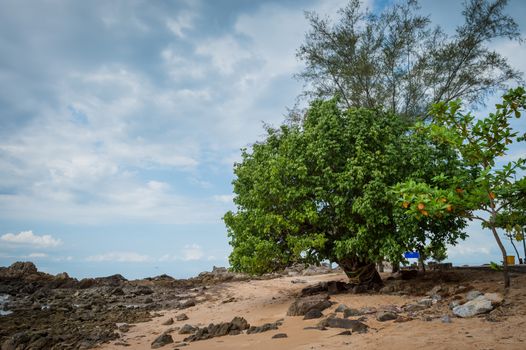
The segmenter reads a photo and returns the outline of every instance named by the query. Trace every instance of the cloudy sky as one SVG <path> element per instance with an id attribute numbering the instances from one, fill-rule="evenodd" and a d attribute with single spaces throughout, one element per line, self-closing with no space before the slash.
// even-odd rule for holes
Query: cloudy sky
<path id="1" fill-rule="evenodd" d="M 0 265 L 8 265 L 17 260 L 32 260 L 43 270 L 52 273 L 66 271 L 76 277 L 97 276 L 119 273 L 132 278 L 168 273 L 176 277 L 186 277 L 216 265 L 226 265 L 230 250 L 221 216 L 233 208 L 231 186 L 233 162 L 239 159 L 240 149 L 262 137 L 262 122 L 278 125 L 301 91 L 301 84 L 292 77 L 303 68 L 294 56 L 308 28 L 303 12 L 308 10 L 331 16 L 347 2 L 342 0 L 264 1 L 206 0 L 156 1 L 48 1 L 0 0 Z M 474 226 L 468 240 L 450 251 L 450 258 L 457 263 L 481 263 L 500 259 L 491 236 Z M 422 11 L 450 30 L 461 19 L 458 1 L 438 2 L 429 0 L 422 2 Z M 515 43 L 495 42 L 495 46 L 518 68 L 525 72 L 525 48 Z M 526 3 L 516 0 L 509 5 L 524 33 L 526 26 Z M 370 0 L 366 5 L 373 10 L 381 9 L 386 1 Z"/>

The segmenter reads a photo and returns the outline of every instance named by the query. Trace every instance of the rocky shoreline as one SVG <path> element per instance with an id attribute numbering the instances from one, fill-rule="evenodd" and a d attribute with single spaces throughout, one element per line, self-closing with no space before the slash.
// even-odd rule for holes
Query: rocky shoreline
<path id="1" fill-rule="evenodd" d="M 139 280 L 129 281 L 120 275 L 79 280 L 72 278 L 65 272 L 54 276 L 39 271 L 32 262 L 17 262 L 8 267 L 0 267 L 0 342 L 2 350 L 37 349 L 88 349 L 109 341 L 118 339 L 120 332 L 130 324 L 148 321 L 155 317 L 160 310 L 183 310 L 215 297 L 207 292 L 209 287 L 220 283 L 253 279 L 247 275 L 230 272 L 225 268 L 215 268 L 210 272 L 204 272 L 193 278 L 185 279 L 175 279 L 166 275 Z M 262 280 L 296 273 L 293 267 L 280 274 L 272 274 L 258 277 Z M 305 274 L 328 271 L 327 266 L 304 270 Z"/>
<path id="2" fill-rule="evenodd" d="M 342 329 L 337 335 L 366 334 L 384 327 L 377 325 L 393 322 L 397 324 L 413 321 L 452 323 L 455 318 L 462 319 L 482 317 L 485 321 L 497 322 L 526 310 L 526 304 L 512 299 L 509 294 L 505 299 L 495 281 L 499 280 L 499 275 L 477 270 L 435 271 L 422 276 L 384 275 L 385 287 L 375 292 L 365 291 L 346 282 L 343 274 L 326 266 L 295 266 L 279 273 L 253 278 L 247 275 L 233 273 L 224 268 L 216 268 L 190 279 L 178 280 L 166 275 L 130 281 L 119 275 L 79 280 L 69 277 L 65 272 L 54 276 L 41 272 L 31 262 L 17 262 L 9 267 L 0 269 L 0 350 L 49 349 L 89 349 L 110 343 L 117 347 L 130 346 L 144 335 L 136 335 L 135 328 L 144 323 L 157 324 L 162 330 L 151 333 L 156 336 L 147 342 L 147 348 L 160 348 L 170 344 L 177 348 L 228 335 L 253 335 L 270 332 L 273 339 L 290 339 L 290 322 L 298 317 L 304 321 L 304 331 L 315 330 Z M 283 294 L 283 289 L 262 298 L 269 308 L 276 303 L 288 307 L 271 320 L 252 317 L 251 325 L 245 318 L 255 311 L 251 306 L 243 312 L 233 312 L 255 302 L 251 296 L 237 290 L 255 285 L 268 285 L 272 283 L 290 287 L 293 294 Z M 348 304 L 349 298 L 360 298 L 361 294 L 366 300 L 388 298 L 407 301 L 400 304 Z M 219 319 L 218 314 L 195 318 L 196 310 L 214 310 L 230 310 Z M 526 278 L 521 272 L 520 278 L 523 282 Z M 525 293 L 518 289 L 514 293 Z"/>

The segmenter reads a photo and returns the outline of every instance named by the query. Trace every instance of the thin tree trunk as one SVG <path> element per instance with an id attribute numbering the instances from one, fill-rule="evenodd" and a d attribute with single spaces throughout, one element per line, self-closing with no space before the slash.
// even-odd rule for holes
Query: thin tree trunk
<path id="1" fill-rule="evenodd" d="M 526 231 L 523 227 L 522 229 L 522 239 L 524 254 L 524 258 L 523 263 L 526 264 Z"/>
<path id="2" fill-rule="evenodd" d="M 514 242 L 513 237 L 510 237 L 510 241 L 516 253 L 517 257 L 517 261 L 520 261 L 520 256 L 516 246 L 515 246 Z"/>
<path id="3" fill-rule="evenodd" d="M 510 280 L 507 261 L 507 253 L 505 248 L 501 240 L 495 227 L 493 226 L 492 225 L 491 229 L 495 239 L 501 251 L 503 259 L 503 270 L 504 282 L 504 286 L 507 290 L 510 286 Z"/>
<path id="4" fill-rule="evenodd" d="M 425 274 L 425 272 L 426 272 L 424 259 L 422 253 L 419 253 L 419 257 L 418 260 L 419 266 L 422 272 Z"/>
<path id="5" fill-rule="evenodd" d="M 384 263 L 383 259 L 380 259 L 377 264 L 378 266 L 378 272 L 383 273 L 384 271 Z"/>

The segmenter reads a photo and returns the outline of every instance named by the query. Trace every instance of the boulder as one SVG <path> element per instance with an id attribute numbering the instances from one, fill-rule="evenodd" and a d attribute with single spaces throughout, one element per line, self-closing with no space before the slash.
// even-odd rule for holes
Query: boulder
<path id="1" fill-rule="evenodd" d="M 323 329 L 326 327 L 333 328 L 339 328 L 350 329 L 354 332 L 361 333 L 366 333 L 368 329 L 368 326 L 360 321 L 334 317 L 330 317 L 323 320 L 318 324 L 318 328 Z"/>
<path id="2" fill-rule="evenodd" d="M 332 304 L 328 299 L 328 297 L 312 296 L 310 297 L 305 297 L 297 299 L 293 304 L 291 304 L 287 312 L 287 316 L 303 316 L 309 311 L 314 309 L 322 311 L 330 307 Z"/>
<path id="3" fill-rule="evenodd" d="M 154 340 L 151 344 L 151 348 L 154 349 L 156 349 L 162 347 L 166 345 L 174 342 L 172 337 L 168 334 L 162 334 Z"/>
<path id="4" fill-rule="evenodd" d="M 169 318 L 169 319 L 163 322 L 162 325 L 173 325 L 174 321 L 174 319 L 173 318 Z"/>
<path id="5" fill-rule="evenodd" d="M 282 323 L 282 321 L 275 321 L 277 322 L 264 324 L 261 326 L 254 326 L 250 327 L 247 331 L 247 334 L 252 334 L 266 332 L 272 330 L 277 330 L 278 328 Z"/>
<path id="6" fill-rule="evenodd" d="M 398 318 L 398 316 L 396 313 L 389 311 L 381 311 L 377 313 L 376 319 L 381 322 L 392 320 L 394 320 Z"/>
<path id="7" fill-rule="evenodd" d="M 191 325 L 187 324 L 186 324 L 179 330 L 179 334 L 192 334 L 196 332 L 197 330 L 197 328 Z"/>
<path id="8" fill-rule="evenodd" d="M 453 312 L 457 317 L 467 318 L 472 317 L 476 315 L 486 313 L 492 310 L 493 306 L 491 300 L 486 299 L 482 294 L 474 299 L 469 301 L 464 304 L 457 306 L 453 308 Z"/>
<path id="9" fill-rule="evenodd" d="M 320 310 L 316 309 L 311 309 L 313 310 L 309 310 L 305 315 L 303 319 L 306 320 L 311 319 L 315 319 L 320 318 L 324 315 L 323 314 Z"/>
<path id="10" fill-rule="evenodd" d="M 273 337 L 272 335 L 272 339 L 288 338 L 287 337 L 289 336 L 285 333 L 279 333 L 275 334 Z"/>
<path id="11" fill-rule="evenodd" d="M 195 306 L 196 304 L 195 300 L 191 299 L 189 300 L 187 300 L 180 304 L 179 308 L 184 309 Z"/>
<path id="12" fill-rule="evenodd" d="M 183 314 L 176 315 L 176 320 L 179 321 L 184 321 L 189 319 L 187 315 L 185 313 L 181 313 Z"/>
<path id="13" fill-rule="evenodd" d="M 353 316 L 360 316 L 364 314 L 359 310 L 351 308 L 347 308 L 349 309 L 344 310 L 343 315 L 344 318 L 347 318 Z"/>

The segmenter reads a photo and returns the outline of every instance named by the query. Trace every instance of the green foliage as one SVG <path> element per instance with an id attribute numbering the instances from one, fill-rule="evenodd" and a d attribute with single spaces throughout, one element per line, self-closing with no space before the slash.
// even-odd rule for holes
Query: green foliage
<path id="1" fill-rule="evenodd" d="M 507 81 L 521 82 L 521 73 L 511 67 L 503 56 L 487 47 L 488 43 L 496 39 L 520 40 L 520 32 L 515 21 L 504 13 L 507 0 L 490 1 L 480 0 L 466 1 L 463 13 L 465 22 L 457 28 L 455 35 L 448 37 L 440 27 L 431 28 L 430 18 L 419 14 L 417 1 L 396 2 L 377 16 L 363 10 L 359 0 L 352 0 L 345 8 L 341 9 L 339 22 L 333 24 L 313 13 L 306 15 L 312 27 L 297 55 L 307 66 L 300 76 L 314 89 L 306 94 L 318 97 L 341 95 L 343 103 L 348 107 L 385 108 L 402 116 L 413 118 L 426 113 L 430 104 L 442 101 L 449 102 L 459 98 L 476 103 L 482 102 L 487 95 L 505 86 Z"/>
<path id="2" fill-rule="evenodd" d="M 499 264 L 495 262 L 491 261 L 490 264 L 490 268 L 493 270 L 497 271 L 501 271 L 503 270 L 502 265 Z"/>
<path id="3" fill-rule="evenodd" d="M 429 217 L 439 218 L 453 216 L 480 220 L 484 227 L 491 229 L 505 260 L 506 252 L 496 231 L 497 227 L 505 227 L 515 223 L 511 220 L 518 216 L 524 208 L 524 197 L 525 179 L 515 180 L 517 171 L 526 169 L 526 160 L 521 158 L 507 162 L 503 166 L 498 166 L 500 160 L 506 153 L 510 144 L 515 141 L 522 141 L 525 137 L 512 129 L 510 122 L 511 118 L 519 118 L 526 107 L 526 91 L 520 87 L 506 93 L 503 97 L 503 102 L 496 105 L 496 111 L 485 118 L 477 119 L 470 113 L 462 113 L 460 101 L 435 104 L 431 111 L 434 122 L 428 125 L 418 124 L 417 130 L 437 142 L 451 146 L 458 152 L 465 166 L 452 176 L 441 174 L 430 181 L 407 181 L 396 186 L 400 195 L 399 200 L 406 208 L 409 216 L 418 219 Z M 504 272 L 508 268 L 505 261 Z M 486 216 L 478 214 L 482 211 Z M 509 285 L 508 278 L 505 285 Z"/>
<path id="4" fill-rule="evenodd" d="M 446 146 L 435 146 L 424 138 L 409 132 L 409 126 L 395 115 L 376 110 L 358 109 L 341 110 L 337 99 L 314 102 L 301 123 L 281 126 L 277 129 L 268 128 L 266 140 L 254 145 L 251 151 L 243 150 L 241 163 L 234 165 L 236 178 L 233 182 L 237 211 L 227 213 L 224 217 L 233 251 L 230 257 L 231 266 L 236 270 L 257 273 L 269 272 L 298 261 L 313 262 L 329 259 L 335 261 L 354 259 L 363 262 L 374 262 L 385 257 L 398 261 L 404 251 L 425 245 L 429 237 L 437 250 L 444 245 L 443 240 L 454 242 L 459 238 L 463 220 L 456 218 L 450 221 L 431 219 L 427 222 L 400 220 L 403 214 L 390 189 L 396 183 L 408 177 L 427 179 L 456 166 L 456 155 Z"/>

